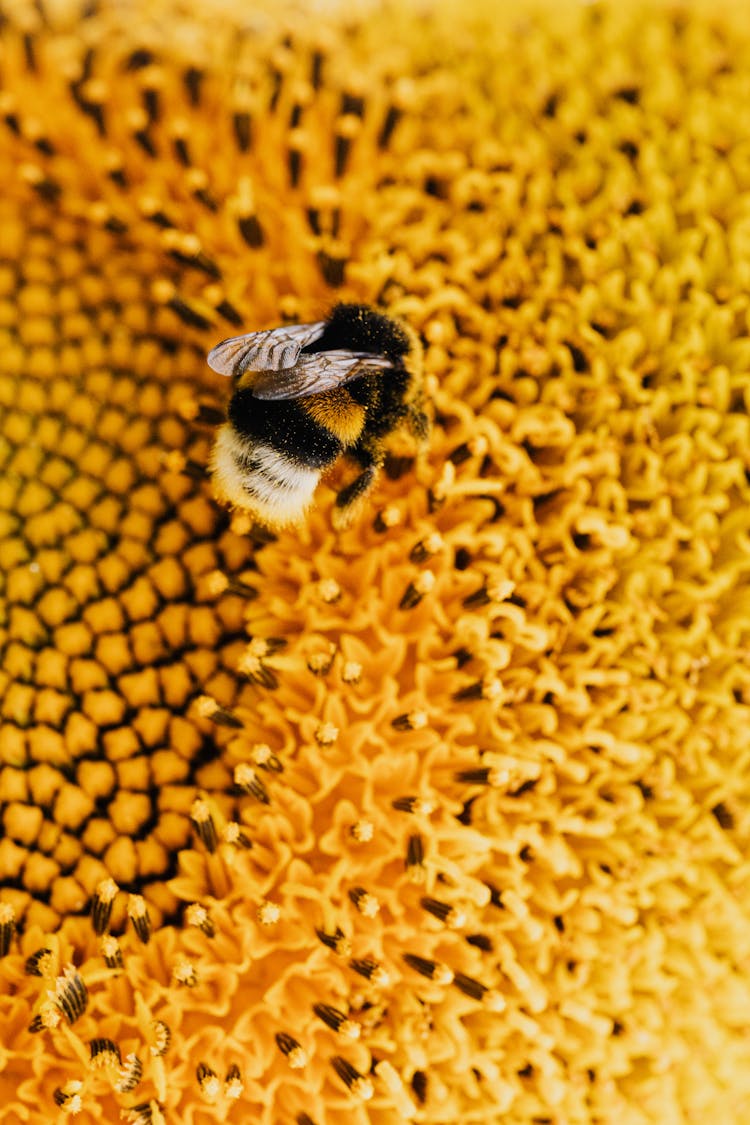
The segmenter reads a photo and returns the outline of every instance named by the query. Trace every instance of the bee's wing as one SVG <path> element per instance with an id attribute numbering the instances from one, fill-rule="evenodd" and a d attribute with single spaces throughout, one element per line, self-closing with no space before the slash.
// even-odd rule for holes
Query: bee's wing
<path id="1" fill-rule="evenodd" d="M 301 355 L 293 366 L 278 370 L 263 370 L 251 387 L 253 396 L 260 399 L 277 400 L 302 398 L 335 388 L 364 375 L 392 367 L 392 363 L 383 356 L 368 353 L 338 350 L 327 352 L 313 353 Z"/>
<path id="2" fill-rule="evenodd" d="M 270 371 L 292 367 L 296 362 L 302 348 L 314 342 L 323 335 L 326 322 L 322 321 L 310 324 L 292 325 L 230 338 L 216 345 L 208 354 L 207 363 L 217 373 L 231 377 L 237 377 L 248 371 Z"/>

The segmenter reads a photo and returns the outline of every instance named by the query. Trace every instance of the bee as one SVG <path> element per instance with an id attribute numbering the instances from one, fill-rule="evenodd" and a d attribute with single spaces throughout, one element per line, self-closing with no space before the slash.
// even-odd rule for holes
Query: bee
<path id="1" fill-rule="evenodd" d="M 343 455 L 357 465 L 360 473 L 336 495 L 335 523 L 342 526 L 373 485 L 385 456 L 384 442 L 393 431 L 405 425 L 416 439 L 423 442 L 429 432 L 421 380 L 421 348 L 415 335 L 403 325 L 366 305 L 339 303 L 326 320 L 285 326 L 230 338 L 216 345 L 208 354 L 208 364 L 215 372 L 233 378 L 233 391 L 227 410 L 227 422 L 220 426 L 211 455 L 210 468 L 217 497 L 232 506 L 247 510 L 261 523 L 274 528 L 299 522 L 307 512 L 322 474 Z"/>

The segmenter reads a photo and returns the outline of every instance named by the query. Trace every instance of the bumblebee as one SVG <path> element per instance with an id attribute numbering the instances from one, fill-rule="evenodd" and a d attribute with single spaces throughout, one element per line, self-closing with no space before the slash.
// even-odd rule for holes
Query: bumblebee
<path id="1" fill-rule="evenodd" d="M 355 504 L 371 489 L 385 456 L 384 442 L 393 431 L 405 425 L 419 441 L 427 437 L 428 421 L 423 409 L 420 344 L 413 334 L 399 323 L 363 304 L 338 304 L 325 321 L 287 326 L 226 339 L 208 353 L 208 364 L 215 372 L 233 378 L 233 393 L 227 409 L 227 422 L 219 428 L 209 464 L 215 489 L 220 500 L 249 512 L 260 522 L 273 528 L 300 522 L 310 504 L 322 474 L 343 455 L 358 465 L 359 473 L 336 497 L 336 524 L 345 524 Z"/>

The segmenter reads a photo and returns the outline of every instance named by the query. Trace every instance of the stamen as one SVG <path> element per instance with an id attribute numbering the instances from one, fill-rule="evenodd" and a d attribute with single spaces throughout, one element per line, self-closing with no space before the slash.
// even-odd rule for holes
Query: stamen
<path id="1" fill-rule="evenodd" d="M 321 600 L 327 604 L 334 604 L 342 595 L 342 590 L 338 582 L 332 577 L 320 579 L 317 585 L 318 594 Z"/>
<path id="2" fill-rule="evenodd" d="M 151 935 L 151 921 L 148 912 L 145 900 L 141 895 L 130 895 L 127 908 L 127 912 L 137 936 L 143 944 L 147 944 Z"/>
<path id="3" fill-rule="evenodd" d="M 90 1065 L 101 1068 L 109 1066 L 121 1066 L 121 1056 L 119 1048 L 112 1039 L 104 1038 L 97 1038 L 89 1041 L 90 1057 Z"/>
<path id="4" fill-rule="evenodd" d="M 176 959 L 172 974 L 177 983 L 186 987 L 191 988 L 195 987 L 198 982 L 197 974 L 193 965 L 187 958 L 181 956 Z"/>
<path id="5" fill-rule="evenodd" d="M 402 517 L 400 509 L 396 505 L 391 505 L 378 512 L 373 522 L 373 527 L 375 531 L 381 534 L 398 526 L 401 522 Z"/>
<path id="6" fill-rule="evenodd" d="M 189 925 L 199 929 L 209 937 L 215 936 L 215 927 L 205 907 L 197 903 L 188 906 L 185 913 L 186 920 Z"/>
<path id="7" fill-rule="evenodd" d="M 353 970 L 378 987 L 387 987 L 390 983 L 391 977 L 381 964 L 372 959 L 367 958 L 363 959 L 353 959 L 348 963 Z"/>
<path id="8" fill-rule="evenodd" d="M 202 1098 L 209 1104 L 214 1104 L 217 1100 L 221 1092 L 221 1084 L 216 1072 L 205 1063 L 201 1062 L 197 1068 L 196 1074 Z"/>
<path id="9" fill-rule="evenodd" d="M 435 807 L 434 802 L 427 799 L 414 796 L 406 796 L 392 800 L 392 807 L 397 810 L 417 815 L 428 816 L 434 811 Z"/>
<path id="10" fill-rule="evenodd" d="M 473 978 L 462 973 L 456 973 L 454 977 L 453 982 L 458 989 L 466 995 L 474 999 L 481 1001 L 488 991 L 487 987 L 482 984 Z"/>
<path id="11" fill-rule="evenodd" d="M 372 1081 L 363 1075 L 351 1064 L 341 1056 L 334 1056 L 331 1060 L 334 1069 L 338 1076 L 351 1092 L 366 1102 L 373 1096 L 374 1091 Z"/>
<path id="12" fill-rule="evenodd" d="M 125 1117 L 130 1125 L 165 1125 L 165 1119 L 162 1111 L 163 1107 L 154 1098 L 148 1102 L 144 1102 L 128 1108 L 121 1111 L 121 1116 Z"/>
<path id="13" fill-rule="evenodd" d="M 3 901 L 0 905 L 0 957 L 6 956 L 10 950 L 16 927 L 15 911 L 11 904 Z"/>
<path id="14" fill-rule="evenodd" d="M 225 842 L 236 847 L 248 850 L 252 847 L 252 842 L 248 836 L 243 832 L 240 825 L 236 822 L 232 821 L 227 823 L 224 827 L 222 833 L 222 837 Z"/>
<path id="15" fill-rule="evenodd" d="M 215 824 L 208 803 L 202 798 L 197 798 L 191 807 L 190 818 L 197 834 L 209 853 L 214 853 L 218 845 L 218 841 Z"/>
<path id="16" fill-rule="evenodd" d="M 375 896 L 362 887 L 356 887 L 349 890 L 349 897 L 360 913 L 369 918 L 375 917 L 378 913 L 380 909 L 380 904 Z"/>
<path id="17" fill-rule="evenodd" d="M 143 1073 L 143 1066 L 140 1060 L 135 1054 L 131 1052 L 126 1057 L 125 1062 L 120 1071 L 120 1078 L 114 1083 L 114 1088 L 117 1092 L 124 1093 L 130 1092 L 135 1089 L 141 1080 Z"/>
<path id="18" fill-rule="evenodd" d="M 232 1064 L 229 1068 L 226 1075 L 224 1086 L 224 1094 L 227 1099 L 232 1100 L 238 1100 L 241 1096 L 244 1090 L 244 1086 L 242 1082 L 240 1070 L 238 1064 Z"/>
<path id="19" fill-rule="evenodd" d="M 394 729 L 401 731 L 414 731 L 424 729 L 428 723 L 428 717 L 427 713 L 421 710 L 415 710 L 401 715 L 392 720 L 391 724 Z"/>
<path id="20" fill-rule="evenodd" d="M 339 729 L 331 723 L 320 723 L 315 732 L 315 738 L 320 746 L 330 746 L 334 744 L 338 738 L 339 734 Z"/>
<path id="21" fill-rule="evenodd" d="M 108 878 L 98 884 L 92 900 L 92 921 L 94 932 L 98 935 L 104 934 L 109 926 L 113 904 L 119 889 L 114 879 Z"/>
<path id="22" fill-rule="evenodd" d="M 345 1013 L 330 1005 L 317 1003 L 313 1005 L 313 1010 L 317 1016 L 333 1030 L 347 1038 L 355 1040 L 361 1036 L 361 1026 L 355 1021 L 349 1018 Z"/>
<path id="23" fill-rule="evenodd" d="M 341 677 L 344 683 L 353 684 L 360 682 L 363 672 L 363 667 L 359 662 L 353 661 L 347 661 L 344 665 L 341 672 Z"/>
<path id="24" fill-rule="evenodd" d="M 269 926 L 277 923 L 281 916 L 281 911 L 278 905 L 267 900 L 260 904 L 255 915 L 260 925 Z"/>
<path id="25" fill-rule="evenodd" d="M 241 763 L 234 768 L 234 784 L 243 792 L 252 795 L 257 800 L 267 805 L 271 802 L 267 789 L 253 768 L 246 763 Z"/>
<path id="26" fill-rule="evenodd" d="M 420 899 L 420 905 L 427 911 L 446 925 L 449 929 L 457 929 L 464 925 L 466 920 L 464 912 L 451 905 L 431 897 L 426 896 Z"/>
<path id="27" fill-rule="evenodd" d="M 308 1055 L 297 1040 L 287 1033 L 280 1032 L 275 1035 L 276 1043 L 282 1053 L 286 1057 L 289 1064 L 292 1069 L 299 1069 L 305 1066 L 308 1061 Z"/>
<path id="28" fill-rule="evenodd" d="M 152 1057 L 163 1057 L 165 1054 L 171 1042 L 171 1032 L 169 1026 L 161 1020 L 152 1020 L 150 1026 L 151 1035 L 153 1040 L 149 1049 Z"/>
<path id="29" fill-rule="evenodd" d="M 403 610 L 415 608 L 422 600 L 434 588 L 436 580 L 434 573 L 426 569 L 418 575 L 413 581 L 409 583 L 403 595 L 399 604 L 399 608 Z"/>
<path id="30" fill-rule="evenodd" d="M 314 674 L 320 676 L 325 676 L 330 672 L 337 650 L 335 645 L 331 643 L 326 652 L 314 654 L 309 657 L 307 664 L 310 671 Z"/>
<path id="31" fill-rule="evenodd" d="M 444 547 L 444 539 L 436 532 L 417 542 L 410 552 L 409 557 L 410 561 L 416 564 L 420 564 L 424 562 L 429 558 L 437 554 Z"/>
<path id="32" fill-rule="evenodd" d="M 349 828 L 349 835 L 358 843 L 365 843 L 369 842 L 373 839 L 375 831 L 374 825 L 371 821 L 364 819 L 360 819 L 352 824 Z"/>
<path id="33" fill-rule="evenodd" d="M 426 978 L 442 985 L 449 985 L 454 979 L 454 974 L 448 967 L 437 962 L 412 953 L 403 953 L 403 959 L 409 966 Z"/>
<path id="34" fill-rule="evenodd" d="M 40 977 L 52 977 L 56 970 L 56 959 L 52 951 L 47 948 L 42 948 L 27 958 L 24 965 L 24 972 L 28 975 L 32 975 Z"/>
<path id="35" fill-rule="evenodd" d="M 494 582 L 488 582 L 473 593 L 464 598 L 462 603 L 465 608 L 472 609 L 480 608 L 491 603 L 498 604 L 508 599 L 512 594 L 516 586 L 511 580 L 499 580 Z"/>
<path id="36" fill-rule="evenodd" d="M 71 1026 L 85 1011 L 88 1001 L 88 992 L 81 976 L 73 965 L 68 965 L 60 976 L 56 978 L 54 990 L 49 992 L 48 996 L 58 1007 Z"/>
<path id="37" fill-rule="evenodd" d="M 426 871 L 424 865 L 424 845 L 422 836 L 418 833 L 414 833 L 409 836 L 407 843 L 407 852 L 405 862 L 406 869 L 411 882 L 418 883 L 424 882 L 426 875 Z"/>
<path id="38" fill-rule="evenodd" d="M 70 1080 L 64 1086 L 56 1088 L 53 1093 L 53 1099 L 56 1105 L 65 1109 L 72 1117 L 81 1112 L 83 1105 L 82 1095 L 83 1083 L 78 1080 Z"/>
<path id="39" fill-rule="evenodd" d="M 452 697 L 456 702 L 463 701 L 475 700 L 498 701 L 503 695 L 504 690 L 500 681 L 492 677 L 486 677 L 481 680 L 467 686 L 453 693 Z"/>
<path id="40" fill-rule="evenodd" d="M 121 951 L 118 940 L 110 934 L 105 934 L 99 941 L 99 951 L 104 959 L 108 969 L 121 969 L 123 966 L 123 951 Z"/>
<path id="41" fill-rule="evenodd" d="M 330 948 L 337 954 L 341 956 L 349 956 L 351 952 L 351 945 L 350 941 L 338 926 L 336 930 L 333 934 L 329 934 L 320 929 L 316 928 L 316 933 L 321 942 Z"/>
<path id="42" fill-rule="evenodd" d="M 258 743 L 253 746 L 250 751 L 250 756 L 256 765 L 271 772 L 279 773 L 283 772 L 283 765 L 278 757 L 266 743 Z"/>
<path id="43" fill-rule="evenodd" d="M 196 701 L 197 710 L 200 717 L 207 719 L 217 724 L 235 729 L 243 729 L 243 722 L 226 709 L 220 707 L 216 701 L 209 696 L 200 696 Z"/>

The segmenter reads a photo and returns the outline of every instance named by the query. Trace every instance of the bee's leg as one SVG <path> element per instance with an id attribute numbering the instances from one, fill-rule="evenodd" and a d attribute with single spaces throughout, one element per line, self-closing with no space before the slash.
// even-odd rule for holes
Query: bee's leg
<path id="1" fill-rule="evenodd" d="M 353 453 L 359 464 L 363 466 L 363 471 L 337 494 L 333 516 L 335 527 L 343 527 L 347 525 L 353 516 L 357 503 L 364 499 L 375 481 L 378 472 L 383 462 L 383 455 L 378 451 L 366 447 L 358 446 Z"/>

